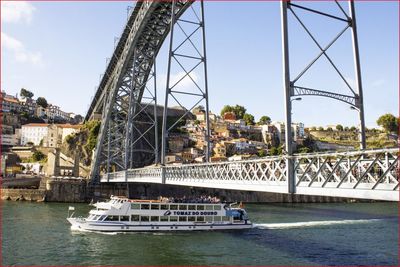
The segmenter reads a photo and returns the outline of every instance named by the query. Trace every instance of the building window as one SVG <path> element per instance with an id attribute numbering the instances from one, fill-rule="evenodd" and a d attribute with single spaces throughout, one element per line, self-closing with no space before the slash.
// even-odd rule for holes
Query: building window
<path id="1" fill-rule="evenodd" d="M 119 220 L 119 216 L 106 216 L 108 217 L 104 220 L 107 221 L 118 221 Z"/>
<path id="2" fill-rule="evenodd" d="M 120 216 L 120 221 L 129 221 L 129 216 Z"/>
<path id="3" fill-rule="evenodd" d="M 137 209 L 135 210 L 140 209 L 140 204 L 135 203 L 131 203 L 131 209 Z"/>
<path id="4" fill-rule="evenodd" d="M 159 210 L 160 206 L 159 204 L 151 204 L 151 210 Z"/>
<path id="5" fill-rule="evenodd" d="M 149 222 L 149 216 L 140 216 L 140 220 L 143 222 Z"/>
<path id="6" fill-rule="evenodd" d="M 179 216 L 179 222 L 186 222 L 187 220 L 187 216 Z"/>
<path id="7" fill-rule="evenodd" d="M 174 222 L 178 221 L 178 217 L 176 216 L 170 216 L 170 222 Z"/>
<path id="8" fill-rule="evenodd" d="M 139 221 L 139 215 L 132 215 L 131 217 L 131 221 Z"/>

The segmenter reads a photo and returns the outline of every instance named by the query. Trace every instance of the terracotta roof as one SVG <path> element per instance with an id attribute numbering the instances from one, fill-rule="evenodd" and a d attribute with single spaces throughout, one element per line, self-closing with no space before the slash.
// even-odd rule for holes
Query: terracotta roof
<path id="1" fill-rule="evenodd" d="M 17 99 L 10 98 L 4 98 L 4 101 L 16 103 L 20 103 L 19 102 Z"/>
<path id="2" fill-rule="evenodd" d="M 30 123 L 28 124 L 22 125 L 22 127 L 46 127 L 50 125 L 51 124 L 43 123 Z"/>
<path id="3" fill-rule="evenodd" d="M 70 128 L 79 129 L 83 126 L 81 125 L 64 124 L 57 124 L 56 123 L 57 127 L 64 128 Z"/>

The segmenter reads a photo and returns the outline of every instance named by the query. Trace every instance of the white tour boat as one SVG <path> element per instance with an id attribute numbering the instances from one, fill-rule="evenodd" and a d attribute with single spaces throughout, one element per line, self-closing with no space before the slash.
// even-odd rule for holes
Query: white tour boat
<path id="1" fill-rule="evenodd" d="M 122 197 L 111 196 L 110 201 L 94 203 L 95 209 L 90 210 L 88 218 L 77 217 L 73 217 L 73 213 L 66 219 L 72 224 L 71 229 L 75 230 L 88 231 L 114 232 L 161 231 L 215 230 L 243 229 L 252 228 L 252 224 L 248 218 L 246 211 L 240 206 L 235 204 L 213 203 L 167 203 L 155 200 L 132 200 Z M 68 210 L 75 210 L 71 206 Z"/>

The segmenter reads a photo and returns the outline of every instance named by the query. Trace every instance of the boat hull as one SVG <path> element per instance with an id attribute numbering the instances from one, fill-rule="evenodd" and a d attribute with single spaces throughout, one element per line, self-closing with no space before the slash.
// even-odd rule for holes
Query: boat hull
<path id="1" fill-rule="evenodd" d="M 174 223 L 144 224 L 134 224 L 127 222 L 97 222 L 85 221 L 84 219 L 72 218 L 68 218 L 68 220 L 71 224 L 71 229 L 78 231 L 85 231 L 108 232 L 148 232 L 171 231 L 201 231 L 208 230 L 206 231 L 221 230 L 232 230 L 249 229 L 253 227 L 251 222 L 243 223 L 228 223 L 224 224 L 210 223 L 194 223 L 178 224 Z"/>

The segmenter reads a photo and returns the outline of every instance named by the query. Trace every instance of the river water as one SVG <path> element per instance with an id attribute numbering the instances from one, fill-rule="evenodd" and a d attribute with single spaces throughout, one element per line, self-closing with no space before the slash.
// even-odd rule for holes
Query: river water
<path id="1" fill-rule="evenodd" d="M 245 207 L 255 225 L 254 229 L 239 231 L 213 232 L 107 234 L 72 232 L 66 220 L 68 204 L 50 203 L 2 202 L 2 259 L 3 265 L 343 265 L 398 265 L 398 203 L 294 204 L 250 204 Z M 86 215 L 90 208 L 87 204 L 75 204 L 76 214 Z"/>

